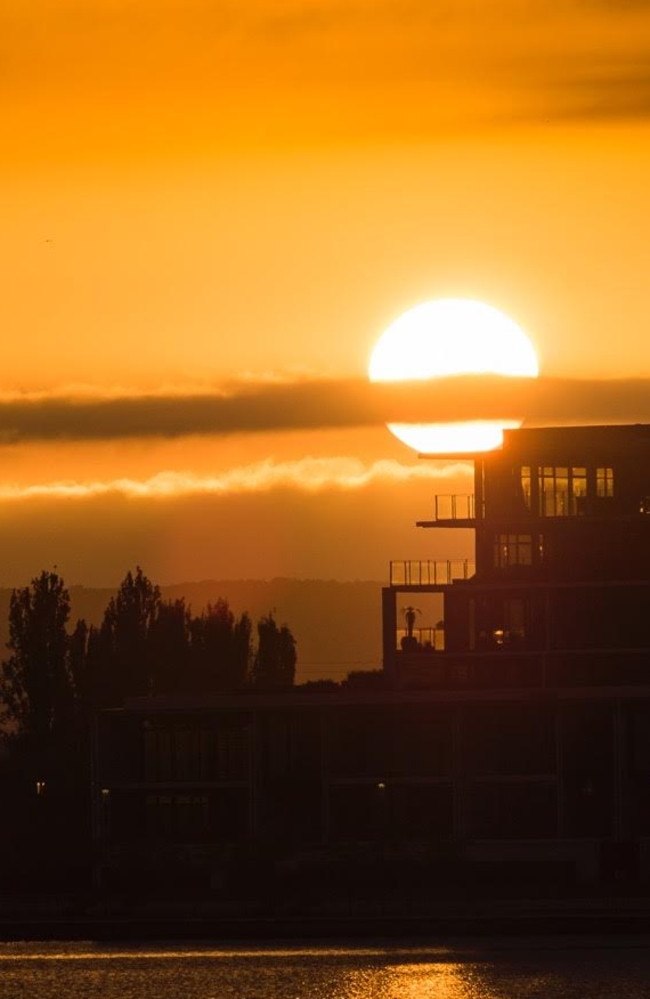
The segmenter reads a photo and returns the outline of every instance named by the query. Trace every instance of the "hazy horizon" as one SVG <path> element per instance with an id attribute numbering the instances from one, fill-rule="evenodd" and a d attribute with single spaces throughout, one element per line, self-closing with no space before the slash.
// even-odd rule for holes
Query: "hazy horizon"
<path id="1" fill-rule="evenodd" d="M 270 580 L 210 579 L 161 585 L 162 600 L 174 600 L 182 596 L 193 614 L 198 615 L 210 604 L 225 598 L 236 617 L 247 612 L 254 623 L 271 612 L 279 625 L 286 624 L 296 639 L 298 656 L 296 683 L 322 679 L 342 680 L 350 671 L 378 669 L 381 665 L 381 588 L 384 582 L 371 580 L 340 581 L 332 580 L 276 578 Z M 93 587 L 73 585 L 68 587 L 71 601 L 70 631 L 80 618 L 90 625 L 100 625 L 106 606 L 118 587 Z M 8 636 L 8 610 L 12 587 L 0 587 L 0 661 L 4 656 Z M 151 577 L 154 584 L 159 581 Z"/>

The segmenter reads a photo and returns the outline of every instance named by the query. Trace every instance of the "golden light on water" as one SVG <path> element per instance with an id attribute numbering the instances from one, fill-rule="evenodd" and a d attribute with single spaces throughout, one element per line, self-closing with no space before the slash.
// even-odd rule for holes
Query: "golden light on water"
<path id="1" fill-rule="evenodd" d="M 238 948 L 156 947 L 112 948 L 71 942 L 67 944 L 7 944 L 0 948 L 0 963 L 5 975 L 20 975 L 32 988 L 54 980 L 65 996 L 71 995 L 80 982 L 102 982 L 108 999 L 114 999 L 137 986 L 143 996 L 167 994 L 171 974 L 200 987 L 223 988 L 227 981 L 241 987 L 243 995 L 254 982 L 259 999 L 270 999 L 279 994 L 277 988 L 291 989 L 298 974 L 302 983 L 309 982 L 319 994 L 326 981 L 334 994 L 356 999 L 486 999 L 491 993 L 484 989 L 479 963 L 453 960 L 456 955 L 446 947 L 415 948 L 363 946 L 359 947 L 246 947 Z"/>

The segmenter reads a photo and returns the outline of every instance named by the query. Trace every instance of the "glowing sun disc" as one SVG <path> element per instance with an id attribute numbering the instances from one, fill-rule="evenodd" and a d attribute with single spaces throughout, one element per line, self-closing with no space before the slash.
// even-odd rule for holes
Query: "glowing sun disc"
<path id="1" fill-rule="evenodd" d="M 493 307 L 477 301 L 462 299 L 442 299 L 421 304 L 403 314 L 383 333 L 372 352 L 369 364 L 370 381 L 424 380 L 463 374 L 496 374 L 510 376 L 537 377 L 538 363 L 534 348 L 527 334 L 506 315 Z M 419 452 L 434 453 L 487 450 L 499 446 L 503 438 L 503 429 L 519 426 L 521 421 L 514 419 L 506 421 L 472 421 L 443 424 L 389 423 L 388 427 L 398 439 Z"/>

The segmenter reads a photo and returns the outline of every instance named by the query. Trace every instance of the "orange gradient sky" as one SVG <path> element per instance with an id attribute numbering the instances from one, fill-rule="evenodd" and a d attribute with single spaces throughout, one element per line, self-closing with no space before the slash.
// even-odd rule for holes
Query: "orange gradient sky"
<path id="1" fill-rule="evenodd" d="M 18 585 L 55 563 L 69 583 L 113 585 L 137 562 L 159 583 L 205 578 L 293 576 L 384 579 L 389 559 L 465 556 L 467 540 L 418 532 L 413 521 L 429 514 L 434 493 L 470 490 L 467 465 L 421 462 L 376 422 L 337 417 L 338 386 L 365 379 L 368 356 L 378 336 L 401 312 L 429 298 L 457 296 L 483 299 L 510 315 L 532 335 L 546 377 L 600 379 L 637 379 L 636 400 L 650 376 L 649 216 L 650 196 L 650 7 L 604 0 L 497 0 L 483 4 L 429 0 L 219 0 L 32 0 L 7 0 L 0 13 L 2 48 L 0 158 L 1 269 L 0 464 L 0 585 Z M 270 386 L 281 386 L 269 425 L 195 425 L 177 437 L 164 421 L 225 390 L 254 408 Z M 284 384 L 305 379 L 332 386 L 315 415 Z M 162 431 L 131 423 L 133 398 L 155 398 Z M 567 419 L 589 421 L 600 416 L 583 393 Z M 56 400 L 75 410 L 62 432 Z M 87 402 L 108 399 L 114 402 L 109 419 Z M 650 412 L 634 409 L 629 418 L 650 421 Z"/>

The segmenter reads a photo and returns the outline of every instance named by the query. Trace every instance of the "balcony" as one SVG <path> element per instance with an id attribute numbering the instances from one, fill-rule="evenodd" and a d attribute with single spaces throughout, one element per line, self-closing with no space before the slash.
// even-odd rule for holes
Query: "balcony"
<path id="1" fill-rule="evenodd" d="M 397 685 L 403 688 L 454 690 L 480 690 L 489 691 L 502 689 L 539 688 L 545 686 L 544 671 L 544 657 L 540 654 L 488 654 L 466 653 L 451 654 L 423 646 L 417 650 L 398 651 L 395 658 Z"/>
<path id="2" fill-rule="evenodd" d="M 407 648 L 396 652 L 394 661 L 398 686 L 405 688 L 488 691 L 511 688 L 541 688 L 591 691 L 600 687 L 647 687 L 650 682 L 648 663 L 649 649 L 528 651 L 509 651 L 449 653 L 432 645 L 423 644 L 413 649 Z"/>
<path id="3" fill-rule="evenodd" d="M 417 522 L 417 526 L 428 527 L 439 526 L 474 527 L 476 518 L 475 509 L 475 498 L 473 494 L 445 494 L 434 496 L 434 504 L 433 519 Z"/>
<path id="4" fill-rule="evenodd" d="M 402 588 L 417 587 L 438 587 L 447 586 L 456 581 L 471 579 L 475 572 L 475 563 L 467 559 L 461 560 L 436 561 L 432 560 L 414 560 L 390 561 L 390 586 Z"/>
<path id="5" fill-rule="evenodd" d="M 413 649 L 429 652 L 445 652 L 445 636 L 444 625 L 433 626 L 415 627 L 410 629 L 403 627 L 398 628 L 396 634 L 396 651 L 401 651 L 410 646 L 406 643 L 411 642 Z"/>

